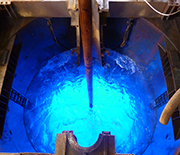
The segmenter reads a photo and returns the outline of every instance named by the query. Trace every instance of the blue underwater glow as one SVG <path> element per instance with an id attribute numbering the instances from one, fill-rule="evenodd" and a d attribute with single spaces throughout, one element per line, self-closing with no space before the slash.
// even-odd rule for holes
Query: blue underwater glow
<path id="1" fill-rule="evenodd" d="M 75 63 L 77 60 L 76 56 L 71 56 L 69 51 L 67 51 L 55 56 L 47 62 L 45 66 L 41 68 L 39 72 L 35 76 L 30 85 L 26 94 L 29 101 L 24 111 L 24 121 L 28 137 L 36 151 L 41 152 L 54 153 L 55 150 L 56 134 L 66 130 L 72 130 L 77 138 L 78 144 L 83 147 L 87 147 L 93 145 L 98 138 L 99 133 L 103 131 L 111 131 L 111 135 L 115 135 L 116 152 L 121 153 L 134 153 L 137 155 L 143 153 L 149 144 L 153 135 L 156 122 L 156 111 L 153 110 L 153 93 L 146 79 L 134 62 L 128 57 L 110 50 L 110 56 L 103 59 L 107 63 L 103 68 L 96 65 L 96 61 L 94 61 L 93 94 L 93 109 L 89 109 L 88 97 L 84 66 L 77 67 Z"/>

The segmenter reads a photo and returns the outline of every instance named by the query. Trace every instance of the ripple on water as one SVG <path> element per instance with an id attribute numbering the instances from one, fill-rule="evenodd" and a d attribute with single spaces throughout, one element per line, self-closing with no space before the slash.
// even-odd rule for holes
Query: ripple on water
<path id="1" fill-rule="evenodd" d="M 94 60 L 93 95 L 93 108 L 91 111 L 88 106 L 88 96 L 86 83 L 84 66 L 77 67 L 75 64 L 78 58 L 70 55 L 70 51 L 67 51 L 55 56 L 46 63 L 34 77 L 30 84 L 26 95 L 30 102 L 27 105 L 24 111 L 24 120 L 27 133 L 29 139 L 36 151 L 41 152 L 54 153 L 55 148 L 56 134 L 66 130 L 73 130 L 80 146 L 87 147 L 93 145 L 102 131 L 111 131 L 111 135 L 115 135 L 116 152 L 120 153 L 129 153 L 142 154 L 149 144 L 153 134 L 156 122 L 156 112 L 151 109 L 153 103 L 152 99 L 153 95 L 152 91 L 146 79 L 141 72 L 133 60 L 126 56 L 110 50 L 110 56 L 105 58 L 104 60 L 108 65 L 104 68 L 98 67 Z"/>

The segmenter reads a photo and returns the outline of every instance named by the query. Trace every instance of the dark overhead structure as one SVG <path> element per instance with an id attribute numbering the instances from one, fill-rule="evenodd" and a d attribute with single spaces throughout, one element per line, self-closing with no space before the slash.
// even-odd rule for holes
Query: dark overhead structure
<path id="1" fill-rule="evenodd" d="M 8 103 L 10 99 L 24 107 L 29 100 L 12 88 L 12 83 L 15 76 L 15 72 L 22 45 L 21 41 L 16 35 L 22 28 L 38 18 L 43 18 L 47 19 L 50 30 L 56 43 L 62 45 L 56 37 L 51 19 L 52 18 L 70 18 L 71 22 L 71 26 L 74 26 L 76 31 L 76 49 L 71 52 L 71 54 L 76 53 L 78 58 L 78 65 L 83 61 L 85 65 L 85 69 L 90 110 L 93 110 L 93 57 L 95 57 L 99 65 L 105 66 L 103 61 L 105 54 L 109 55 L 109 51 L 104 49 L 103 44 L 103 30 L 106 25 L 106 18 L 128 18 L 129 20 L 124 35 L 122 44 L 118 48 L 123 48 L 129 40 L 134 23 L 134 19 L 139 18 L 144 18 L 145 21 L 151 24 L 163 33 L 165 43 L 166 47 L 158 43 L 159 52 L 162 64 L 167 90 L 164 94 L 157 99 L 157 108 L 164 104 L 169 100 L 161 116 L 160 121 L 163 124 L 167 124 L 171 116 L 174 133 L 174 139 L 177 140 L 180 138 L 180 97 L 179 93 L 180 83 L 180 7 L 180 1 L 171 1 L 165 0 L 161 1 L 157 0 L 153 1 L 145 1 L 107 0 L 57 0 L 53 1 L 35 0 L 29 0 L 25 1 L 21 0 L 0 0 L 0 84 L 0 137 L 2 136 L 6 115 L 8 108 Z M 91 148 L 83 148 L 79 147 L 75 137 L 71 131 L 67 131 L 57 136 L 56 149 L 55 155 L 93 155 L 111 155 L 115 154 L 115 147 L 114 136 L 111 136 L 109 132 L 104 132 L 99 136 L 99 140 Z M 65 45 L 63 48 L 68 49 Z M 15 42 L 16 37 L 18 41 Z"/>

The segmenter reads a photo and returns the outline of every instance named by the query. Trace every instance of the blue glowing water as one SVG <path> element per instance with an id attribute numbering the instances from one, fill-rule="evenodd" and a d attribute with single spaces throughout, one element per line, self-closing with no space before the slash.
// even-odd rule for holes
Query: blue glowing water
<path id="1" fill-rule="evenodd" d="M 153 135 L 156 122 L 156 113 L 153 109 L 153 93 L 146 79 L 134 62 L 128 57 L 115 52 L 116 51 L 110 51 L 110 56 L 103 59 L 107 63 L 104 68 L 99 67 L 94 60 L 93 94 L 93 110 L 89 109 L 88 97 L 84 66 L 77 67 L 75 63 L 77 60 L 76 56 L 71 56 L 69 50 L 50 59 L 45 66 L 41 68 L 39 72 L 35 76 L 30 85 L 27 92 L 27 97 L 30 101 L 27 105 L 24 111 L 24 121 L 28 137 L 36 151 L 41 152 L 54 153 L 55 148 L 56 134 L 66 130 L 73 130 L 80 146 L 87 147 L 93 145 L 98 138 L 99 133 L 103 131 L 111 131 L 111 135 L 115 135 L 116 152 L 121 153 L 129 153 L 142 154 L 149 144 Z"/>

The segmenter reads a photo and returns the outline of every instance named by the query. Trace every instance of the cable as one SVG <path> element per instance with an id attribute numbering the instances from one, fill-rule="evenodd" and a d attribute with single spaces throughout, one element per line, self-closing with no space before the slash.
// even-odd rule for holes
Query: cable
<path id="1" fill-rule="evenodd" d="M 157 13 L 163 16 L 169 16 L 177 14 L 179 11 L 180 13 L 180 9 L 179 9 L 175 12 L 168 14 L 163 13 L 157 10 L 146 0 L 143 1 L 153 10 Z"/>
<path id="2" fill-rule="evenodd" d="M 48 25 L 53 36 L 53 38 L 55 42 L 56 43 L 64 48 L 68 50 L 70 50 L 70 49 L 61 43 L 57 38 L 55 34 L 54 29 L 52 23 L 50 19 L 47 19 L 47 25 Z"/>

